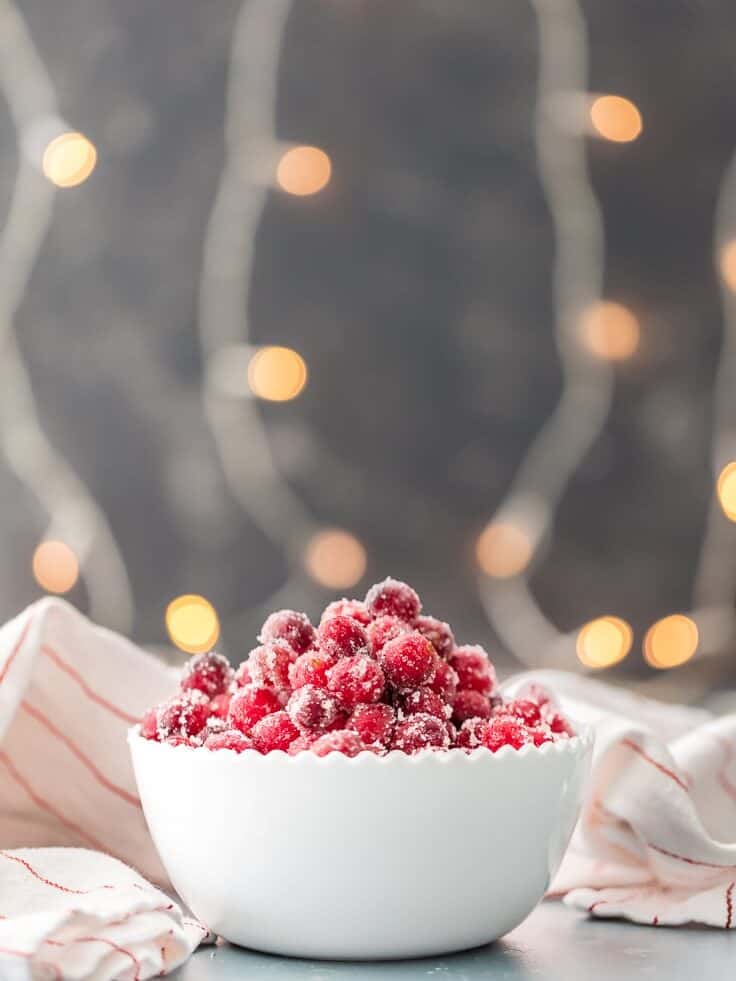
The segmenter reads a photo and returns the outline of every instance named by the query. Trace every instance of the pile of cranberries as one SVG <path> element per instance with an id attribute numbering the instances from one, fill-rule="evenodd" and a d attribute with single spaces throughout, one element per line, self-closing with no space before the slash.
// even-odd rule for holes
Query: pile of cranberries
<path id="1" fill-rule="evenodd" d="M 257 646 L 235 672 L 223 656 L 214 652 L 195 655 L 184 668 L 179 692 L 166 702 L 146 712 L 140 726 L 144 738 L 176 745 L 203 746 L 209 750 L 310 752 L 322 757 L 334 751 L 351 757 L 365 750 L 381 755 L 395 749 L 409 754 L 424 749 L 469 751 L 483 746 L 494 752 L 504 746 L 538 745 L 572 736 L 574 731 L 543 690 L 533 685 L 522 699 L 507 701 L 499 694 L 494 667 L 484 649 L 477 645 L 457 646 L 449 624 L 422 613 L 419 597 L 409 585 L 389 578 L 371 587 L 364 601 L 344 599 L 328 604 L 316 629 L 304 614 L 286 609 L 269 615 L 262 628 Z"/>

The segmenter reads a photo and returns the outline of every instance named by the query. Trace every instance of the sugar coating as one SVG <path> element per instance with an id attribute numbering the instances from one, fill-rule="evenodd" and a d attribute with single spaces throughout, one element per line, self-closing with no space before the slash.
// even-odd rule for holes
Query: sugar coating
<path id="1" fill-rule="evenodd" d="M 307 650 L 313 645 L 315 638 L 315 630 L 306 614 L 291 610 L 280 610 L 269 615 L 263 625 L 258 638 L 263 645 L 273 641 L 281 640 L 287 643 L 297 655 Z"/>

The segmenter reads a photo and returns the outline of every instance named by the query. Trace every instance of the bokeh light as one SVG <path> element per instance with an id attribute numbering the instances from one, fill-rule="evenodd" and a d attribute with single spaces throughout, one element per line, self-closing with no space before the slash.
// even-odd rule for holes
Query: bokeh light
<path id="1" fill-rule="evenodd" d="M 166 626 L 171 640 L 178 648 L 189 653 L 198 653 L 211 650 L 219 638 L 220 626 L 218 615 L 211 603 L 201 595 L 187 594 L 178 597 L 170 602 L 166 610 Z"/>
<path id="2" fill-rule="evenodd" d="M 612 95 L 603 95 L 594 99 L 590 108 L 590 119 L 595 130 L 602 138 L 615 142 L 629 142 L 635 140 L 643 130 L 643 123 L 641 115 L 635 104 L 629 100 L 620 96 Z"/>
<path id="3" fill-rule="evenodd" d="M 305 196 L 317 193 L 327 185 L 331 176 L 331 164 L 329 156 L 320 148 L 313 146 L 296 146 L 286 151 L 279 161 L 276 172 L 276 179 L 281 188 L 292 195 Z"/>
<path id="4" fill-rule="evenodd" d="M 605 669 L 624 659 L 631 649 L 633 637 L 632 629 L 626 621 L 614 616 L 604 616 L 589 622 L 582 627 L 576 640 L 576 653 L 582 664 L 593 669 Z"/>
<path id="5" fill-rule="evenodd" d="M 476 557 L 481 570 L 492 578 L 510 578 L 520 574 L 529 563 L 533 552 L 531 540 L 523 529 L 509 520 L 490 523 L 479 536 L 476 546 Z"/>
<path id="6" fill-rule="evenodd" d="M 320 531 L 311 538 L 307 545 L 305 553 L 305 566 L 310 576 L 321 585 L 333 589 L 344 589 L 356 585 L 365 574 L 367 561 L 365 548 L 355 536 L 344 530 L 334 528 Z"/>
<path id="7" fill-rule="evenodd" d="M 305 361 L 297 352 L 287 347 L 270 346 L 259 349 L 252 357 L 248 366 L 248 383 L 251 390 L 258 397 L 266 400 L 279 402 L 291 400 L 300 394 L 306 384 L 308 373 Z"/>
<path id="8" fill-rule="evenodd" d="M 34 577 L 41 588 L 51 593 L 62 594 L 71 590 L 77 582 L 79 575 L 79 562 L 73 550 L 65 542 L 54 540 L 49 540 L 40 543 L 33 554 L 32 563 L 32 570 Z"/>
<path id="9" fill-rule="evenodd" d="M 721 506 L 726 516 L 732 521 L 736 522 L 736 462 L 730 462 L 724 467 L 719 475 L 717 482 L 717 495 Z"/>
<path id="10" fill-rule="evenodd" d="M 650 666 L 660 669 L 672 668 L 683 664 L 693 657 L 697 648 L 699 637 L 697 626 L 693 620 L 683 614 L 676 614 L 663 618 L 652 625 L 645 636 L 643 650 L 645 659 Z"/>
<path id="11" fill-rule="evenodd" d="M 97 154 L 95 146 L 89 139 L 79 132 L 64 132 L 50 141 L 44 151 L 42 161 L 42 170 L 47 179 L 57 187 L 68 188 L 82 184 L 91 174 L 96 166 Z"/>
<path id="12" fill-rule="evenodd" d="M 736 292 L 736 240 L 728 242 L 721 250 L 720 255 L 720 269 L 723 280 L 732 291 Z"/>
<path id="13" fill-rule="evenodd" d="M 580 325 L 580 334 L 582 342 L 588 350 L 598 358 L 611 361 L 623 361 L 631 357 L 639 347 L 640 337 L 640 328 L 637 318 L 627 307 L 615 302 L 605 301 L 593 305 L 583 313 Z"/>

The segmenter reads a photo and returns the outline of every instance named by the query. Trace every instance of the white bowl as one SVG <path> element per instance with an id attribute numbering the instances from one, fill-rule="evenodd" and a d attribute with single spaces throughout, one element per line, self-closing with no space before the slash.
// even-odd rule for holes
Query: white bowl
<path id="1" fill-rule="evenodd" d="M 424 751 L 411 756 L 395 751 L 381 758 L 365 751 L 352 759 L 336 753 L 320 758 L 308 752 L 291 757 L 279 751 L 265 755 L 160 744 L 142 739 L 134 728 L 128 735 L 138 786 L 148 824 L 166 870 L 183 900 L 209 928 L 235 944 L 283 955 L 336 959 L 382 959 L 435 955 L 488 943 L 516 927 L 540 901 L 562 859 L 577 818 L 582 788 L 588 770 L 592 739 L 585 735 L 535 748 L 436 752 Z"/>

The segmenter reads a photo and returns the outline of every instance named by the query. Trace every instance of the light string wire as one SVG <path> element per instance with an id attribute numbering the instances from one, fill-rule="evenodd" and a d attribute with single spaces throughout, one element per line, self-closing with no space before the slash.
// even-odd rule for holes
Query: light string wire
<path id="1" fill-rule="evenodd" d="M 61 126 L 51 82 L 19 10 L 8 0 L 0 0 L 0 84 L 15 126 L 19 156 L 17 172 L 6 223 L 0 236 L 0 441 L 6 460 L 18 478 L 30 489 L 50 517 L 46 538 L 60 538 L 76 552 L 87 591 L 91 616 L 98 621 L 127 633 L 131 628 L 134 614 L 133 596 L 124 560 L 103 510 L 63 456 L 51 444 L 41 425 L 29 375 L 22 358 L 13 324 L 52 220 L 55 190 L 29 159 L 35 141 L 49 125 Z"/>

